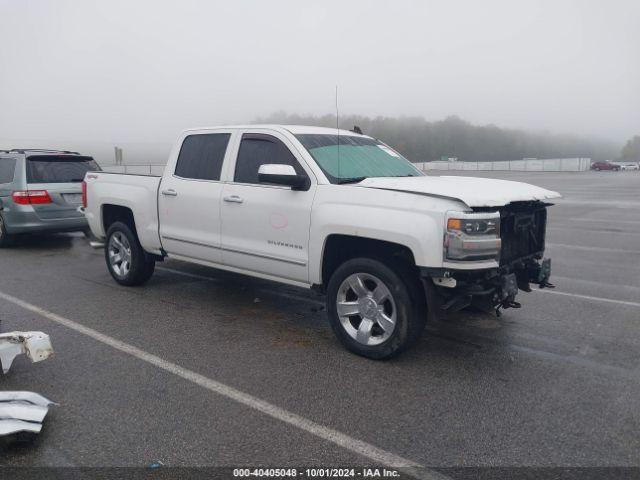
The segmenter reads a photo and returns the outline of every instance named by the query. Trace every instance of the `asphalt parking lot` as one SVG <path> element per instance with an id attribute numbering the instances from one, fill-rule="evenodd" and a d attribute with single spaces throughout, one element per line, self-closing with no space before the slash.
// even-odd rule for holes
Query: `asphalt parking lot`
<path id="1" fill-rule="evenodd" d="M 167 466 L 252 465 L 287 466 L 313 465 L 330 466 L 374 464 L 374 459 L 403 459 L 422 466 L 640 466 L 640 176 L 639 172 L 561 173 L 471 172 L 475 175 L 522 180 L 562 192 L 566 197 L 551 208 L 547 239 L 556 289 L 519 294 L 523 309 L 505 311 L 503 316 L 463 313 L 445 322 L 429 325 L 419 345 L 398 358 L 379 363 L 349 354 L 338 343 L 329 329 L 320 297 L 311 292 L 174 261 L 159 264 L 152 280 L 141 288 L 121 288 L 109 277 L 101 251 L 92 250 L 81 235 L 31 237 L 18 247 L 0 251 L 0 330 L 41 330 L 50 333 L 56 356 L 34 366 L 21 356 L 0 382 L 1 390 L 34 390 L 61 404 L 50 411 L 43 432 L 32 445 L 0 449 L 0 466 L 146 466 L 159 462 Z M 248 395 L 246 402 L 234 397 L 236 390 Z"/>

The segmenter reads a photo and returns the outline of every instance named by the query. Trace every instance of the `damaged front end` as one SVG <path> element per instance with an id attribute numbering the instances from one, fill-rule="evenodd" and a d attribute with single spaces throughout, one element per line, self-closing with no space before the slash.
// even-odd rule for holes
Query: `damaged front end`
<path id="1" fill-rule="evenodd" d="M 434 314 L 458 311 L 470 306 L 486 311 L 495 310 L 499 316 L 501 308 L 520 308 L 521 304 L 515 300 L 519 290 L 530 292 L 532 283 L 542 288 L 554 288 L 549 281 L 551 270 L 551 259 L 543 259 L 544 254 L 548 203 L 537 202 L 514 202 L 498 209 L 479 208 L 470 213 L 452 212 L 448 213 L 444 244 L 446 261 L 450 265 L 455 262 L 464 263 L 467 268 L 421 269 L 422 278 L 432 280 L 425 282 L 428 303 L 433 307 L 429 310 Z M 468 269 L 469 264 L 486 264 L 488 260 L 498 267 Z"/>

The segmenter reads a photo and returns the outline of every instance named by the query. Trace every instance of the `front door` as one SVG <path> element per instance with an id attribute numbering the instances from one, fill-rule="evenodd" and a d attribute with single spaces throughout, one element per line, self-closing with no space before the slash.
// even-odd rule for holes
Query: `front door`
<path id="1" fill-rule="evenodd" d="M 295 191 L 289 187 L 259 183 L 258 170 L 261 164 L 291 164 L 299 175 L 309 175 L 289 148 L 282 140 L 271 135 L 252 133 L 245 133 L 241 140 L 235 165 L 233 181 L 224 185 L 221 206 L 222 228 L 222 255 L 224 264 L 265 275 L 270 275 L 304 283 L 308 282 L 308 254 L 310 215 L 315 189 L 315 182 L 307 191 Z"/>

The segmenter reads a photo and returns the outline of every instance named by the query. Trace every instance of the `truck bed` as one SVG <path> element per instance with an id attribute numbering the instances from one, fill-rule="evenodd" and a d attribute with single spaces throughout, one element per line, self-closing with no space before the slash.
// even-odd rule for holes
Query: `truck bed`
<path id="1" fill-rule="evenodd" d="M 106 233 L 103 226 L 103 212 L 113 207 L 129 208 L 135 217 L 137 232 L 140 241 L 147 251 L 159 253 L 161 247 L 158 230 L 158 220 L 157 199 L 161 176 L 143 175 L 102 172 L 92 172 L 84 178 L 87 185 L 87 206 L 85 210 L 86 217 L 95 235 L 99 238 L 106 238 Z"/>

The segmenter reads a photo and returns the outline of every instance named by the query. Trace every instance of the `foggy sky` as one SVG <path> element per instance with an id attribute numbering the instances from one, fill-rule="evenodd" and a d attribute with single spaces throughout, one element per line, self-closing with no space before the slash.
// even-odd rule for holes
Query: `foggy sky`
<path id="1" fill-rule="evenodd" d="M 640 1 L 396 1 L 163 1 L 0 0 L 0 139 L 19 142 L 23 140 L 170 143 L 180 130 L 190 127 L 245 122 L 278 110 L 304 114 L 333 113 L 335 84 L 339 85 L 340 112 L 376 116 L 421 115 L 432 121 L 454 114 L 474 123 L 596 136 L 622 142 L 640 131 Z"/>

